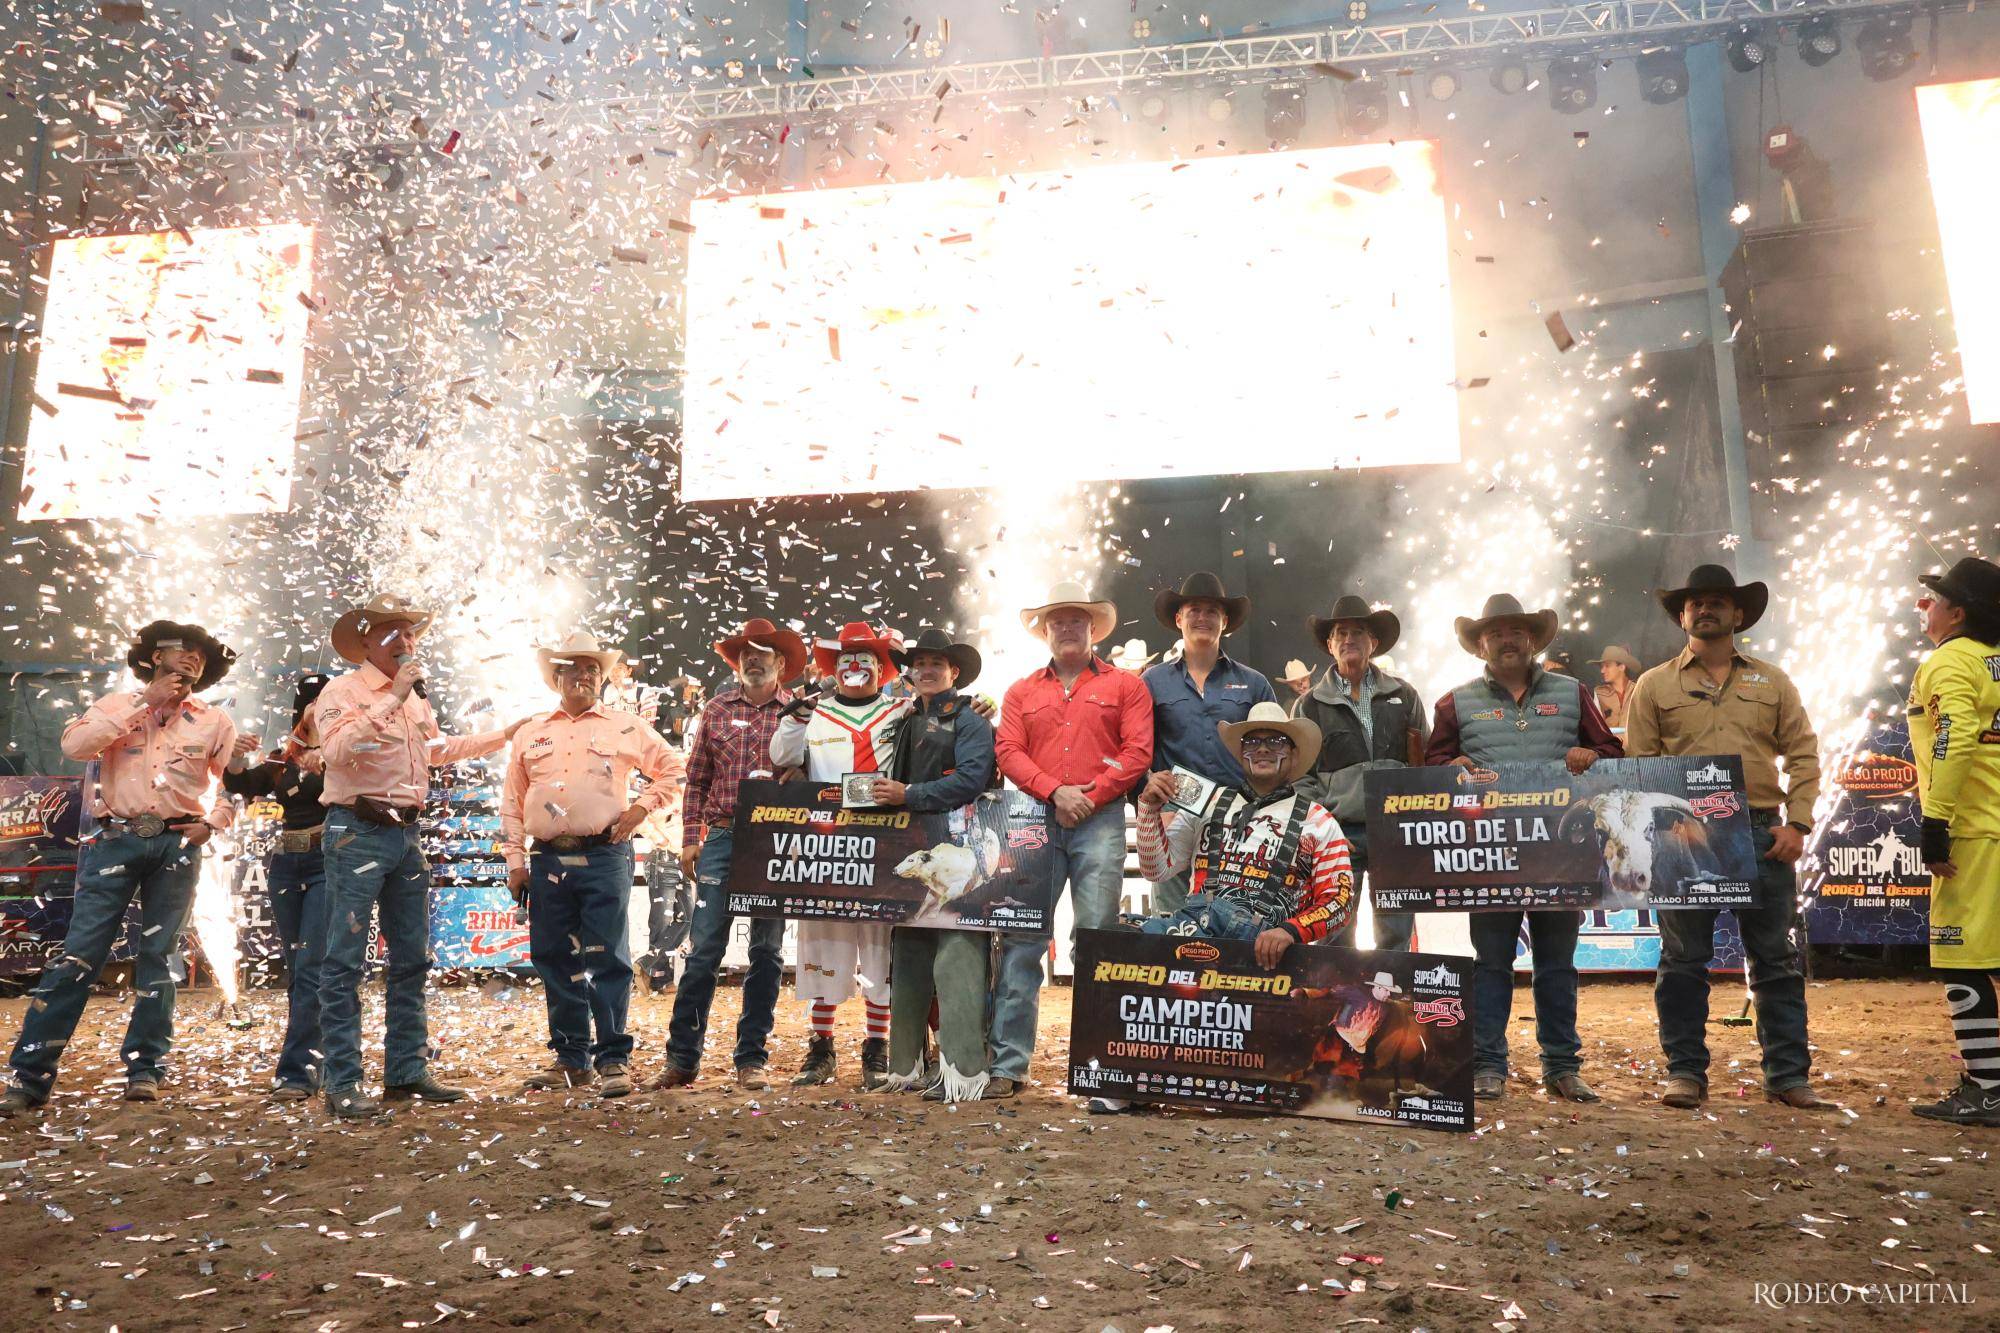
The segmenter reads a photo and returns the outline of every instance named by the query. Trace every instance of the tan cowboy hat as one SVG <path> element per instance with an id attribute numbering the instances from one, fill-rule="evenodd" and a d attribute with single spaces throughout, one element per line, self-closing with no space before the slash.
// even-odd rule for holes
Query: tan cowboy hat
<path id="1" fill-rule="evenodd" d="M 1480 655 L 1479 640 L 1484 630 L 1496 621 L 1512 619 L 1528 622 L 1533 639 L 1531 655 L 1538 655 L 1554 640 L 1558 627 L 1557 613 L 1552 609 L 1544 609 L 1531 613 L 1525 610 L 1519 600 L 1511 594 L 1501 593 L 1489 596 L 1478 618 L 1456 617 L 1455 626 L 1458 639 L 1465 651 L 1476 657 Z"/>
<path id="2" fill-rule="evenodd" d="M 1242 743 L 1245 736 L 1254 731 L 1275 731 L 1287 735 L 1295 744 L 1291 761 L 1281 779 L 1285 783 L 1296 782 L 1312 770 L 1319 757 L 1322 735 L 1319 727 L 1309 718 L 1288 716 L 1282 706 L 1274 702 L 1261 702 L 1254 705 L 1242 723 L 1217 723 L 1217 729 L 1224 745 L 1240 765 L 1242 761 Z"/>
<path id="3" fill-rule="evenodd" d="M 622 649 L 602 649 L 593 635 L 581 631 L 569 633 L 559 644 L 552 647 L 536 647 L 536 655 L 542 678 L 550 689 L 559 689 L 556 679 L 556 667 L 585 658 L 596 658 L 602 676 L 608 677 L 613 668 L 624 656 Z"/>
<path id="4" fill-rule="evenodd" d="M 769 619 L 753 618 L 745 621 L 739 633 L 714 642 L 713 648 L 734 671 L 744 647 L 754 645 L 774 651 L 782 660 L 780 682 L 791 681 L 801 674 L 805 668 L 809 654 L 803 638 L 793 630 L 776 627 Z"/>
<path id="5" fill-rule="evenodd" d="M 1310 679 L 1313 673 L 1311 668 L 1298 659 L 1290 659 L 1285 663 L 1284 673 L 1279 682 L 1289 684 L 1302 680 Z"/>
<path id="6" fill-rule="evenodd" d="M 1086 611 L 1091 619 L 1091 642 L 1095 644 L 1107 638 L 1116 628 L 1117 614 L 1115 605 L 1111 601 L 1092 600 L 1081 584 L 1067 581 L 1056 584 L 1050 591 L 1047 602 L 1039 606 L 1020 611 L 1021 624 L 1032 633 L 1040 634 L 1044 617 L 1050 612 L 1063 608 L 1076 608 Z"/>
<path id="7" fill-rule="evenodd" d="M 1378 971 L 1369 985 L 1372 988 L 1381 988 L 1389 990 L 1393 994 L 1402 994 L 1402 989 L 1391 974 L 1385 971 Z"/>
<path id="8" fill-rule="evenodd" d="M 1636 655 L 1623 646 L 1614 644 L 1606 648 L 1600 658 L 1587 660 L 1587 665 L 1602 665 L 1606 663 L 1614 663 L 1622 665 L 1634 676 L 1645 670 Z"/>
<path id="9" fill-rule="evenodd" d="M 421 634 L 433 620 L 433 613 L 418 608 L 407 599 L 391 594 L 378 594 L 363 606 L 352 608 L 341 616 L 333 625 L 330 635 L 332 646 L 344 659 L 357 664 L 366 661 L 365 636 L 375 628 L 385 623 L 400 623 L 408 625 L 413 636 Z"/>

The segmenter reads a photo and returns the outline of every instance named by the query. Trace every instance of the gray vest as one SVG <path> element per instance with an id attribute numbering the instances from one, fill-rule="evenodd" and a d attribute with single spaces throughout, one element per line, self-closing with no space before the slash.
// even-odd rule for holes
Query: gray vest
<path id="1" fill-rule="evenodd" d="M 1480 764 L 1558 760 L 1579 743 L 1582 712 L 1580 683 L 1569 676 L 1538 669 L 1518 706 L 1507 691 L 1483 675 L 1451 691 L 1459 729 L 1460 753 Z"/>

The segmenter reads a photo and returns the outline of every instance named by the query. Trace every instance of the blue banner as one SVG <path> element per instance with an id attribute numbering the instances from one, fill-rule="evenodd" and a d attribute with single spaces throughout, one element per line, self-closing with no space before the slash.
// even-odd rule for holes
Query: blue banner
<path id="1" fill-rule="evenodd" d="M 1807 891 L 1806 924 L 1811 942 L 1883 945 L 1927 943 L 1931 880 L 1919 855 L 1920 813 L 1915 795 L 1916 773 L 1906 723 L 1898 720 L 1880 727 L 1831 777 L 1839 796 L 1813 851 L 1800 865 L 1801 881 Z"/>

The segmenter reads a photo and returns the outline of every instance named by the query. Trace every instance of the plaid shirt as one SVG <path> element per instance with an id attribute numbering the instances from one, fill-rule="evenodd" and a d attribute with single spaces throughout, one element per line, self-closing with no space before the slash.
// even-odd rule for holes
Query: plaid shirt
<path id="1" fill-rule="evenodd" d="M 750 704 L 739 686 L 733 685 L 716 695 L 701 711 L 687 759 L 683 833 L 683 849 L 698 848 L 709 826 L 731 824 L 741 782 L 750 776 L 774 777 L 769 748 L 784 709 L 795 696 L 783 687 L 765 705 Z"/>

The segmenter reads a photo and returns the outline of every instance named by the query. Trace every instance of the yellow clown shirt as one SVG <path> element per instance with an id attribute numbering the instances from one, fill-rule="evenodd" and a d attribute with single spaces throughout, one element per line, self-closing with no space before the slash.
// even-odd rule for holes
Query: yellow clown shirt
<path id="1" fill-rule="evenodd" d="M 1939 968 L 2000 969 L 2000 648 L 1961 635 L 1936 648 L 1917 669 L 1908 703 L 1909 727 L 1923 817 L 1948 821 L 1955 875 L 1932 879 L 1930 963 Z"/>

